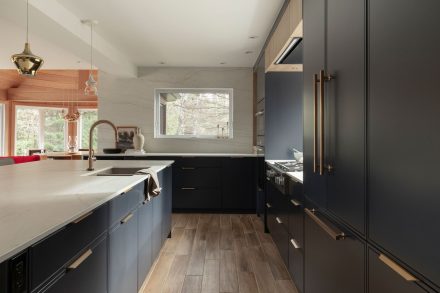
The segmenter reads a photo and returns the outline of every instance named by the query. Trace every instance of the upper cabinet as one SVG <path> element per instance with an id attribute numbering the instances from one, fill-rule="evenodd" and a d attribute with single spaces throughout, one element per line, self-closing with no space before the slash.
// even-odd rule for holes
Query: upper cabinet
<path id="1" fill-rule="evenodd" d="M 265 72 L 302 72 L 302 64 L 276 64 L 276 60 L 281 56 L 291 43 L 294 38 L 303 37 L 302 22 L 302 0 L 291 0 L 282 15 L 269 41 L 265 50 Z"/>

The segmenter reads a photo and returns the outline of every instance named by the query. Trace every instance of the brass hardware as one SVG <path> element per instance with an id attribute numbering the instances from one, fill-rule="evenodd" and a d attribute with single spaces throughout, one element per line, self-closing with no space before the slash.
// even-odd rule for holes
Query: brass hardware
<path id="1" fill-rule="evenodd" d="M 380 260 L 398 274 L 407 281 L 414 282 L 419 280 L 411 274 L 393 261 L 383 254 L 380 254 L 379 257 Z"/>
<path id="2" fill-rule="evenodd" d="M 131 191 L 132 189 L 133 191 L 133 187 L 131 187 L 129 188 L 124 191 L 123 190 L 123 194 L 125 194 Z"/>
<path id="3" fill-rule="evenodd" d="M 126 217 L 121 220 L 121 224 L 125 224 L 133 217 L 133 213 L 131 213 L 126 216 Z"/>
<path id="4" fill-rule="evenodd" d="M 346 236 L 344 232 L 335 230 L 329 226 L 314 213 L 317 212 L 313 209 L 311 210 L 307 208 L 304 209 L 307 215 L 319 226 L 333 239 L 336 240 L 342 240 L 346 238 Z"/>
<path id="5" fill-rule="evenodd" d="M 89 149 L 88 166 L 87 171 L 92 171 L 94 170 L 93 163 L 93 157 L 92 153 L 93 147 L 93 132 L 96 127 L 101 124 L 107 124 L 111 126 L 114 131 L 115 137 L 115 146 L 118 141 L 120 141 L 118 139 L 117 128 L 113 123 L 108 120 L 99 120 L 95 122 L 94 122 L 90 128 L 89 133 Z"/>
<path id="6" fill-rule="evenodd" d="M 282 224 L 282 221 L 277 217 L 276 216 L 276 220 L 278 224 Z"/>
<path id="7" fill-rule="evenodd" d="M 193 167 L 181 167 L 182 170 L 194 170 L 197 168 Z"/>
<path id="8" fill-rule="evenodd" d="M 77 259 L 70 265 L 67 268 L 67 269 L 72 270 L 76 269 L 93 253 L 91 249 L 89 249 Z"/>
<path id="9" fill-rule="evenodd" d="M 196 188 L 190 187 L 182 187 L 181 190 L 196 190 Z"/>
<path id="10" fill-rule="evenodd" d="M 300 247 L 298 243 L 297 243 L 295 239 L 290 239 L 290 241 L 292 245 L 295 249 L 300 249 Z"/>
<path id="11" fill-rule="evenodd" d="M 313 173 L 317 173 L 317 165 L 318 147 L 318 143 L 317 139 L 318 133 L 318 100 L 317 96 L 318 94 L 317 85 L 319 82 L 318 75 L 314 74 L 313 78 L 314 96 L 314 111 L 313 115 L 314 123 L 314 140 L 313 161 Z"/>
<path id="12" fill-rule="evenodd" d="M 73 221 L 73 224 L 77 224 L 82 221 L 88 217 L 93 214 L 93 211 L 90 212 L 83 215 L 77 219 Z"/>
<path id="13" fill-rule="evenodd" d="M 327 169 L 328 173 L 332 173 L 334 170 L 334 166 L 330 164 L 327 164 L 327 166 L 325 166 L 325 169 Z"/>
<path id="14" fill-rule="evenodd" d="M 301 205 L 301 203 L 293 199 L 292 198 L 291 203 L 296 207 L 302 206 Z"/>
<path id="15" fill-rule="evenodd" d="M 321 70 L 319 79 L 320 83 L 320 132 L 319 153 L 319 174 L 323 176 L 324 170 L 324 137 L 325 139 L 324 131 L 325 123 L 324 118 L 325 120 L 324 111 L 325 104 L 324 100 L 325 92 L 325 87 L 324 83 L 325 75 L 324 70 Z"/>
<path id="16" fill-rule="evenodd" d="M 268 203 L 266 203 L 266 207 L 269 208 L 273 207 Z"/>
<path id="17" fill-rule="evenodd" d="M 264 111 L 258 111 L 260 112 L 256 112 L 255 115 L 256 117 L 260 116 L 264 114 Z"/>

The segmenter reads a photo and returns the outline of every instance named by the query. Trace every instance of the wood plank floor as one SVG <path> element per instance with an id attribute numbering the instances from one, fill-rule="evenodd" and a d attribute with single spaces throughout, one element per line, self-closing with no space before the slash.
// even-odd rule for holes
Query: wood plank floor
<path id="1" fill-rule="evenodd" d="M 167 240 L 150 274 L 147 278 L 140 293 L 225 293 L 298 293 L 290 278 L 287 270 L 270 235 L 264 233 L 262 221 L 255 215 L 197 214 L 173 214 L 173 222 L 172 238 Z"/>

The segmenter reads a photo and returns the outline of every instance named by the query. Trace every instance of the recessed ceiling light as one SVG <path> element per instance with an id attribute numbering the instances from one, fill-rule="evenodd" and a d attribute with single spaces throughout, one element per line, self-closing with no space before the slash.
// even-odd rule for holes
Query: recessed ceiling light
<path id="1" fill-rule="evenodd" d="M 251 35 L 253 36 L 249 36 L 249 39 L 257 39 L 258 37 L 259 36 Z"/>
<path id="2" fill-rule="evenodd" d="M 159 62 L 160 66 L 161 65 L 167 64 L 166 63 L 162 61 L 163 62 Z"/>
<path id="3" fill-rule="evenodd" d="M 254 52 L 252 51 L 245 51 L 245 54 L 252 54 Z"/>
<path id="4" fill-rule="evenodd" d="M 221 62 L 220 65 L 225 65 L 227 63 L 225 62 Z"/>

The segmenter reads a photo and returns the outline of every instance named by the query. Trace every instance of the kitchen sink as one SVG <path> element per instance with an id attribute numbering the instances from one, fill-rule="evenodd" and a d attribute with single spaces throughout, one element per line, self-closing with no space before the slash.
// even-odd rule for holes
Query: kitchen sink
<path id="1" fill-rule="evenodd" d="M 140 167 L 134 168 L 126 168 L 118 167 L 115 167 L 107 169 L 104 170 L 89 174 L 87 175 L 94 176 L 131 176 L 135 174 L 136 172 L 145 168 Z"/>

